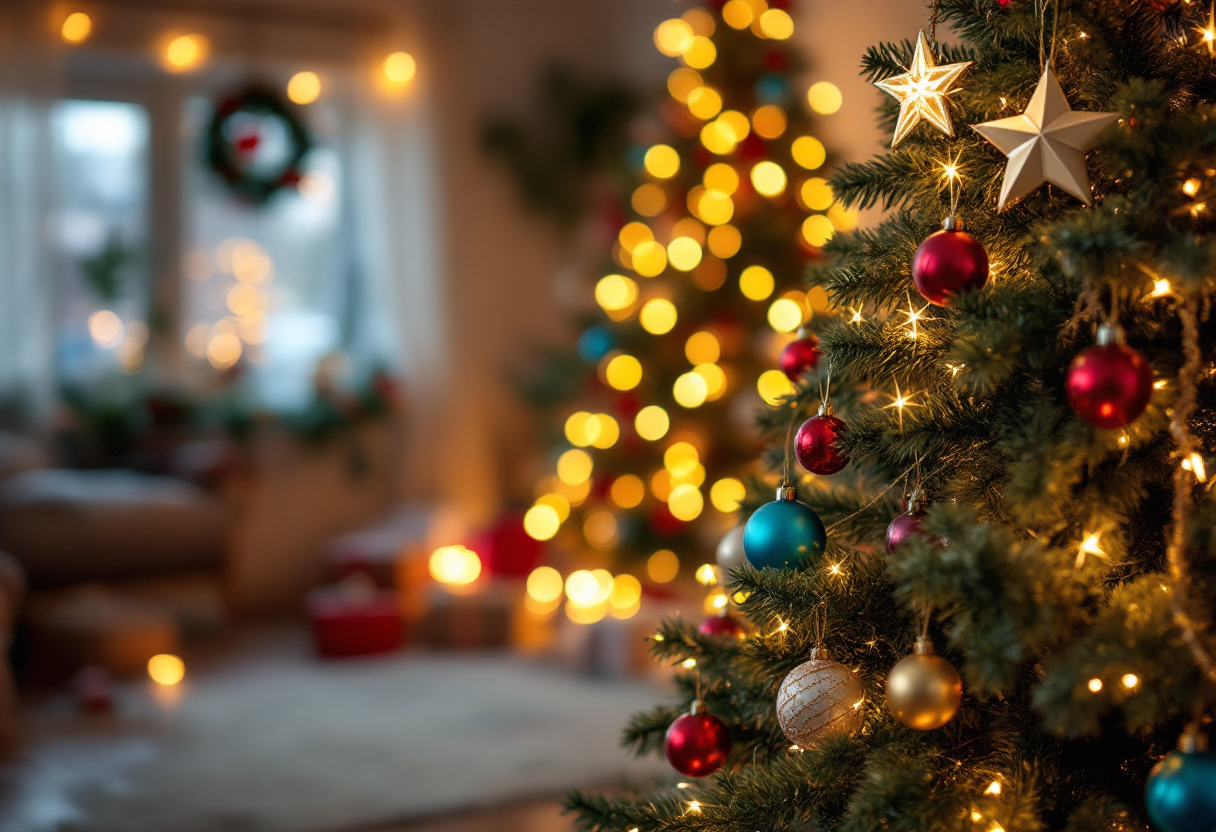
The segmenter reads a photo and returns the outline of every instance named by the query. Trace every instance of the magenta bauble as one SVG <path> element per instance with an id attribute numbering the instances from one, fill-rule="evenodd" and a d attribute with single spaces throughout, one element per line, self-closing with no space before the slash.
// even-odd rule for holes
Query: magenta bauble
<path id="1" fill-rule="evenodd" d="M 922 525 L 926 517 L 926 512 L 923 506 L 918 503 L 913 503 L 910 508 L 893 519 L 889 525 L 886 534 L 886 550 L 890 552 L 907 540 L 913 537 L 921 537 L 925 536 Z"/>
<path id="2" fill-rule="evenodd" d="M 848 456 L 839 446 L 839 441 L 847 428 L 845 422 L 832 415 L 830 407 L 821 407 L 819 414 L 806 420 L 799 429 L 795 439 L 795 453 L 800 464 L 810 473 L 818 475 L 830 475 L 841 471 L 849 462 Z"/>
<path id="3" fill-rule="evenodd" d="M 961 293 L 982 288 L 989 277 L 989 260 L 983 244 L 962 230 L 960 225 L 947 220 L 947 227 L 931 235 L 917 248 L 912 261 L 912 276 L 917 289 L 924 298 L 937 306 L 949 306 Z"/>
<path id="4" fill-rule="evenodd" d="M 745 630 L 741 623 L 727 612 L 723 612 L 705 619 L 698 627 L 698 632 L 703 635 L 727 638 L 744 638 Z"/>
<path id="5" fill-rule="evenodd" d="M 725 723 L 712 714 L 699 712 L 700 704 L 694 703 L 693 712 L 678 717 L 668 729 L 665 740 L 664 750 L 667 760 L 677 771 L 686 776 L 696 778 L 708 776 L 723 766 L 731 748 L 730 733 Z"/>
<path id="6" fill-rule="evenodd" d="M 1066 390 L 1068 403 L 1077 415 L 1088 424 L 1101 428 L 1120 428 L 1130 423 L 1143 413 L 1152 394 L 1153 378 L 1151 365 L 1140 353 L 1122 343 L 1122 335 L 1118 328 L 1109 325 L 1099 328 L 1098 345 L 1088 348 L 1075 357 L 1067 371 Z"/>
<path id="7" fill-rule="evenodd" d="M 782 350 L 779 360 L 780 368 L 789 379 L 796 382 L 800 380 L 805 372 L 816 369 L 820 356 L 820 352 L 818 348 L 818 340 L 815 336 L 808 334 L 798 340 L 791 342 Z"/>

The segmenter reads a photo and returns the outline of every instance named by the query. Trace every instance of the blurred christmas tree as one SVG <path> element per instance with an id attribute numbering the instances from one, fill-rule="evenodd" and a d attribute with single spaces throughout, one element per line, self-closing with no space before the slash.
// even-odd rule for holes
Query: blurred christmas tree
<path id="1" fill-rule="evenodd" d="M 1216 174 L 1216 10 L 1187 2 L 1124 0 L 939 0 L 917 39 L 873 47 L 864 58 L 865 73 L 886 93 L 881 123 L 894 137 L 890 153 L 835 173 L 832 187 L 848 204 L 896 209 L 878 228 L 835 238 L 810 274 L 845 314 L 816 316 L 823 377 L 833 376 L 837 416 L 811 378 L 767 415 L 773 491 L 749 493 L 743 544 L 747 562 L 732 573 L 754 634 L 726 640 L 676 620 L 653 636 L 655 653 L 692 671 L 679 676 L 681 702 L 636 716 L 625 739 L 637 751 L 660 750 L 684 777 L 715 776 L 631 801 L 574 795 L 569 802 L 587 830 L 786 830 L 1023 832 L 1156 829 L 1167 832 L 1216 830 L 1216 760 L 1203 735 L 1216 698 L 1216 516 L 1209 473 L 1216 442 L 1216 329 L 1209 324 L 1216 287 L 1216 245 L 1209 203 Z M 792 476 L 791 455 L 811 472 L 842 470 L 852 485 L 824 493 Z M 938 17 L 964 45 L 936 45 Z"/>
<path id="2" fill-rule="evenodd" d="M 667 78 L 668 95 L 651 114 L 635 120 L 628 158 L 635 180 L 627 192 L 602 198 L 585 234 L 597 253 L 587 262 L 577 355 L 555 354 L 529 383 L 527 391 L 551 423 L 549 474 L 536 488 L 536 501 L 524 518 L 526 532 L 569 556 L 568 563 L 631 560 L 656 583 L 671 581 L 685 553 L 711 551 L 734 518 L 760 443 L 755 412 L 785 396 L 818 355 L 809 339 L 787 353 L 788 376 L 777 369 L 778 357 L 812 315 L 826 306 L 825 292 L 801 290 L 802 272 L 837 228 L 852 228 L 854 215 L 837 205 L 822 172 L 828 154 L 811 132 L 807 105 L 827 114 L 840 108 L 840 92 L 831 84 L 817 84 L 806 97 L 793 80 L 805 68 L 788 41 L 794 30 L 786 2 L 756 2 L 693 9 L 658 26 L 653 37 L 660 52 L 680 61 Z M 602 597 L 589 606 L 605 611 Z"/>

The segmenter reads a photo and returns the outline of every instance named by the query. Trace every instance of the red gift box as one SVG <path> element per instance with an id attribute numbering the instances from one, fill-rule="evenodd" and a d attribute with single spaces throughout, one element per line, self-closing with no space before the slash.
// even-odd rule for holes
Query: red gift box
<path id="1" fill-rule="evenodd" d="M 360 588 L 355 590 L 340 586 L 315 591 L 309 596 L 307 608 L 313 631 L 315 648 L 320 657 L 333 658 L 368 655 L 391 652 L 401 648 L 404 638 L 404 624 L 395 593 Z"/>
<path id="2" fill-rule="evenodd" d="M 539 562 L 545 546 L 527 535 L 523 526 L 523 514 L 519 512 L 505 512 L 493 527 L 477 536 L 468 545 L 481 559 L 485 571 L 488 575 L 504 577 L 526 578 Z"/>

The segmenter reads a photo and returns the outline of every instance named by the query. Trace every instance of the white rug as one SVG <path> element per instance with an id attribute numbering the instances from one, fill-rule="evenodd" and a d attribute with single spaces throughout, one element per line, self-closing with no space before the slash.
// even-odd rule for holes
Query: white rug
<path id="1" fill-rule="evenodd" d="M 63 702 L 43 704 L 26 717 L 30 739 L 22 760 L 1 770 L 0 829 L 9 832 L 322 832 L 358 829 L 443 812 L 562 792 L 572 787 L 654 782 L 669 771 L 655 760 L 635 761 L 619 748 L 620 731 L 629 715 L 664 698 L 654 682 L 583 679 L 544 664 L 501 655 L 403 654 L 395 657 L 323 663 L 307 658 L 303 645 L 293 642 L 289 650 L 256 649 L 191 672 L 177 702 L 160 701 L 142 682 L 123 689 L 119 714 L 102 720 L 78 716 Z"/>

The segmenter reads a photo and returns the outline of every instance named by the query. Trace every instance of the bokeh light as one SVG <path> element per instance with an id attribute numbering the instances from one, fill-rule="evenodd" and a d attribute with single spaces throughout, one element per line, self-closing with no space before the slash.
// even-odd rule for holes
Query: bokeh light
<path id="1" fill-rule="evenodd" d="M 771 406 L 776 406 L 781 403 L 782 399 L 794 392 L 795 388 L 793 384 L 781 370 L 771 369 L 761 374 L 757 381 L 757 390 L 763 400 Z"/>
<path id="2" fill-rule="evenodd" d="M 632 253 L 639 244 L 654 239 L 653 231 L 645 224 L 637 221 L 628 223 L 622 227 L 618 234 L 618 240 L 623 248 Z"/>
<path id="3" fill-rule="evenodd" d="M 727 377 L 725 371 L 715 363 L 700 363 L 692 370 L 706 382 L 707 400 L 716 401 L 725 393 L 727 386 Z"/>
<path id="4" fill-rule="evenodd" d="M 833 190 L 827 180 L 819 177 L 811 177 L 804 181 L 800 187 L 799 192 L 800 200 L 807 209 L 820 211 L 827 210 L 833 203 L 835 198 Z"/>
<path id="5" fill-rule="evenodd" d="M 726 110 L 719 116 L 718 121 L 729 126 L 733 133 L 735 142 L 743 141 L 750 134 L 751 128 L 750 120 L 742 112 L 735 110 Z"/>
<path id="6" fill-rule="evenodd" d="M 740 30 L 748 28 L 754 22 L 754 14 L 751 4 L 745 0 L 729 0 L 722 8 L 722 19 L 734 29 Z"/>
<path id="7" fill-rule="evenodd" d="M 772 197 L 779 195 L 785 190 L 787 179 L 784 169 L 776 163 L 771 161 L 761 161 L 752 167 L 750 177 L 752 184 L 756 191 L 762 195 Z"/>
<path id="8" fill-rule="evenodd" d="M 694 36 L 690 45 L 681 55 L 681 59 L 688 67 L 699 70 L 707 68 L 715 62 L 717 55 L 715 44 L 708 37 L 700 36 Z"/>
<path id="9" fill-rule="evenodd" d="M 664 465 L 667 470 L 677 474 L 691 471 L 700 460 L 700 455 L 696 447 L 687 441 L 675 441 L 664 451 Z"/>
<path id="10" fill-rule="evenodd" d="M 774 301 L 769 307 L 767 314 L 767 319 L 771 327 L 776 331 L 786 333 L 796 331 L 804 321 L 804 309 L 797 301 L 784 297 Z"/>
<path id="11" fill-rule="evenodd" d="M 674 99 L 682 103 L 687 103 L 688 99 L 695 90 L 704 85 L 701 75 L 694 70 L 684 67 L 679 67 L 669 74 L 667 84 L 669 92 Z"/>
<path id="12" fill-rule="evenodd" d="M 813 215 L 805 219 L 801 228 L 802 236 L 809 245 L 817 247 L 825 244 L 831 239 L 835 232 L 830 220 L 825 215 Z"/>
<path id="13" fill-rule="evenodd" d="M 732 126 L 719 118 L 704 125 L 700 132 L 700 139 L 703 146 L 711 152 L 717 155 L 725 155 L 733 153 L 740 138 Z"/>
<path id="14" fill-rule="evenodd" d="M 595 296 L 597 302 L 604 310 L 611 311 L 628 309 L 636 302 L 638 295 L 638 284 L 633 280 L 625 276 L 613 274 L 602 278 L 596 283 Z"/>
<path id="15" fill-rule="evenodd" d="M 619 526 L 616 516 L 612 511 L 605 509 L 596 509 L 588 514 L 585 519 L 583 529 L 584 537 L 591 546 L 602 551 L 609 551 L 615 547 L 619 541 Z"/>
<path id="16" fill-rule="evenodd" d="M 641 363 L 634 357 L 627 354 L 622 354 L 614 357 L 609 361 L 605 369 L 605 377 L 610 387 L 622 391 L 630 390 L 638 386 L 641 381 L 643 373 Z"/>
<path id="17" fill-rule="evenodd" d="M 675 327 L 678 317 L 678 312 L 673 303 L 665 298 L 653 298 L 644 304 L 639 314 L 639 321 L 642 327 L 648 332 L 655 335 L 665 334 Z"/>
<path id="18" fill-rule="evenodd" d="M 707 239 L 707 244 L 711 253 L 717 257 L 727 259 L 738 253 L 742 243 L 742 238 L 738 229 L 728 224 L 723 224 L 710 230 Z"/>
<path id="19" fill-rule="evenodd" d="M 659 584 L 669 583 L 676 578 L 679 572 L 680 565 L 678 556 L 672 551 L 667 549 L 662 549 L 653 553 L 647 560 L 647 574 L 650 580 Z"/>
<path id="20" fill-rule="evenodd" d="M 662 273 L 667 265 L 667 256 L 665 248 L 658 241 L 650 240 L 637 244 L 632 253 L 632 266 L 635 272 L 644 277 L 653 277 Z"/>
<path id="21" fill-rule="evenodd" d="M 61 36 L 64 41 L 71 44 L 79 44 L 85 41 L 91 32 L 92 24 L 90 16 L 83 12 L 75 12 L 68 15 L 61 26 Z"/>
<path id="22" fill-rule="evenodd" d="M 642 593 L 642 587 L 640 581 L 632 575 L 622 574 L 615 577 L 612 591 L 608 599 L 609 609 L 613 617 L 620 619 L 626 619 L 632 617 L 640 608 Z"/>
<path id="23" fill-rule="evenodd" d="M 842 106 L 843 98 L 839 88 L 827 81 L 822 81 L 814 84 L 810 87 L 807 93 L 808 102 L 814 111 L 824 115 L 835 114 Z"/>
<path id="24" fill-rule="evenodd" d="M 817 139 L 810 136 L 802 136 L 794 140 L 791 146 L 791 151 L 794 161 L 803 168 L 810 170 L 815 170 L 822 166 L 826 159 L 826 147 Z"/>
<path id="25" fill-rule="evenodd" d="M 526 586 L 528 595 L 543 603 L 550 603 L 560 598 L 563 593 L 564 583 L 560 573 L 554 568 L 549 566 L 540 566 L 533 570 L 527 578 Z"/>
<path id="26" fill-rule="evenodd" d="M 766 267 L 754 265 L 744 269 L 739 278 L 739 287 L 743 295 L 750 300 L 757 301 L 763 301 L 771 295 L 775 286 L 774 276 Z"/>
<path id="27" fill-rule="evenodd" d="M 164 54 L 165 67 L 171 71 L 183 71 L 196 67 L 204 61 L 209 47 L 209 41 L 201 34 L 186 34 L 172 39 L 166 46 Z"/>
<path id="28" fill-rule="evenodd" d="M 704 378 L 694 372 L 688 372 L 679 376 L 673 384 L 672 394 L 675 401 L 683 407 L 690 409 L 696 408 L 704 404 L 708 396 L 708 386 Z"/>
<path id="29" fill-rule="evenodd" d="M 729 514 L 737 511 L 741 502 L 746 495 L 746 489 L 742 482 L 736 478 L 728 477 L 719 480 L 713 484 L 710 490 L 710 500 L 714 507 L 720 512 Z"/>
<path id="30" fill-rule="evenodd" d="M 610 491 L 611 498 L 616 505 L 624 509 L 632 509 L 641 503 L 645 496 L 645 484 L 640 478 L 632 474 L 624 474 L 613 481 Z"/>
<path id="31" fill-rule="evenodd" d="M 787 125 L 787 117 L 783 109 L 775 105 L 763 105 L 755 110 L 752 115 L 752 126 L 756 133 L 766 139 L 774 139 L 779 137 L 785 132 Z"/>
<path id="32" fill-rule="evenodd" d="M 717 338 L 711 331 L 698 331 L 688 338 L 685 344 L 685 356 L 691 364 L 696 365 L 716 362 L 720 358 L 721 352 L 720 344 Z"/>
<path id="33" fill-rule="evenodd" d="M 734 204 L 731 196 L 714 191 L 707 191 L 702 192 L 697 204 L 697 214 L 702 221 L 713 226 L 724 225 L 732 219 L 734 214 Z"/>
<path id="34" fill-rule="evenodd" d="M 699 119 L 707 121 L 715 117 L 721 111 L 723 103 L 721 95 L 717 90 L 707 86 L 702 86 L 690 92 L 687 98 L 687 105 L 691 114 Z"/>
<path id="35" fill-rule="evenodd" d="M 682 484 L 673 488 L 668 500 L 668 508 L 672 515 L 678 519 L 687 522 L 694 520 L 702 513 L 704 506 L 704 499 L 700 490 L 696 486 L 689 484 Z"/>
<path id="36" fill-rule="evenodd" d="M 667 259 L 671 266 L 680 271 L 691 271 L 700 263 L 703 255 L 701 245 L 693 238 L 686 236 L 681 236 L 674 238 L 667 248 Z"/>
<path id="37" fill-rule="evenodd" d="M 185 665 L 180 657 L 170 654 L 157 654 L 149 659 L 147 665 L 147 671 L 150 678 L 156 683 L 163 686 L 175 686 L 183 680 L 185 673 Z"/>
<path id="38" fill-rule="evenodd" d="M 666 503 L 672 488 L 672 478 L 670 472 L 664 468 L 653 472 L 649 483 L 651 492 L 659 501 Z"/>
<path id="39" fill-rule="evenodd" d="M 287 85 L 286 91 L 288 99 L 297 105 L 307 105 L 313 103 L 319 98 L 322 87 L 319 76 L 315 72 L 303 71 L 293 75 Z"/>
<path id="40" fill-rule="evenodd" d="M 564 496 L 557 493 L 545 493 L 538 497 L 536 501 L 536 505 L 545 505 L 553 508 L 557 513 L 559 522 L 565 522 L 570 513 L 570 501 Z"/>
<path id="41" fill-rule="evenodd" d="M 532 506 L 525 514 L 523 523 L 525 531 L 530 537 L 539 541 L 549 540 L 556 534 L 561 525 L 561 521 L 556 510 L 550 505 L 538 503 Z"/>
<path id="42" fill-rule="evenodd" d="M 569 449 L 559 457 L 556 467 L 557 475 L 561 481 L 570 484 L 577 484 L 586 481 L 591 475 L 594 464 L 590 455 L 585 451 L 578 449 Z"/>
<path id="43" fill-rule="evenodd" d="M 391 84 L 399 87 L 408 84 L 414 77 L 416 73 L 416 62 L 412 55 L 404 51 L 392 52 L 386 57 L 383 66 L 383 73 L 387 81 Z"/>
<path id="44" fill-rule="evenodd" d="M 644 167 L 649 174 L 658 179 L 668 179 L 672 177 L 678 172 L 680 165 L 680 159 L 676 150 L 669 145 L 657 144 L 648 149 L 644 157 Z"/>
<path id="45" fill-rule="evenodd" d="M 229 332 L 223 332 L 213 335 L 207 346 L 207 358 L 214 368 L 222 370 L 232 366 L 240 359 L 243 349 L 240 339 L 236 334 Z"/>
<path id="46" fill-rule="evenodd" d="M 794 29 L 793 21 L 789 14 L 783 10 L 774 8 L 761 13 L 759 20 L 759 25 L 764 35 L 774 40 L 785 40 L 792 36 Z"/>
<path id="47" fill-rule="evenodd" d="M 120 317 L 111 310 L 102 309 L 95 312 L 90 315 L 87 323 L 89 334 L 97 345 L 106 348 L 112 348 L 117 346 L 122 342 L 124 335 L 124 326 Z"/>
<path id="48" fill-rule="evenodd" d="M 703 183 L 706 190 L 718 192 L 729 196 L 736 192 L 739 182 L 739 174 L 732 165 L 720 162 L 710 165 L 703 174 Z"/>
<path id="49" fill-rule="evenodd" d="M 650 217 L 658 216 L 665 209 L 667 200 L 665 191 L 660 187 L 652 183 L 644 183 L 634 190 L 631 199 L 631 205 L 636 213 L 643 216 Z"/>
<path id="50" fill-rule="evenodd" d="M 429 560 L 429 572 L 437 582 L 450 585 L 461 586 L 471 584 L 479 577 L 482 568 L 479 556 L 473 551 L 462 545 L 441 546 L 433 552 Z"/>
<path id="51" fill-rule="evenodd" d="M 640 437 L 649 441 L 656 441 L 666 435 L 670 426 L 670 419 L 666 411 L 658 405 L 650 405 L 640 409 L 635 418 L 635 430 Z"/>
<path id="52" fill-rule="evenodd" d="M 678 18 L 663 21 L 656 27 L 653 38 L 656 48 L 663 54 L 669 57 L 677 57 L 682 55 L 692 47 L 695 36 L 692 27 L 688 22 Z"/>

